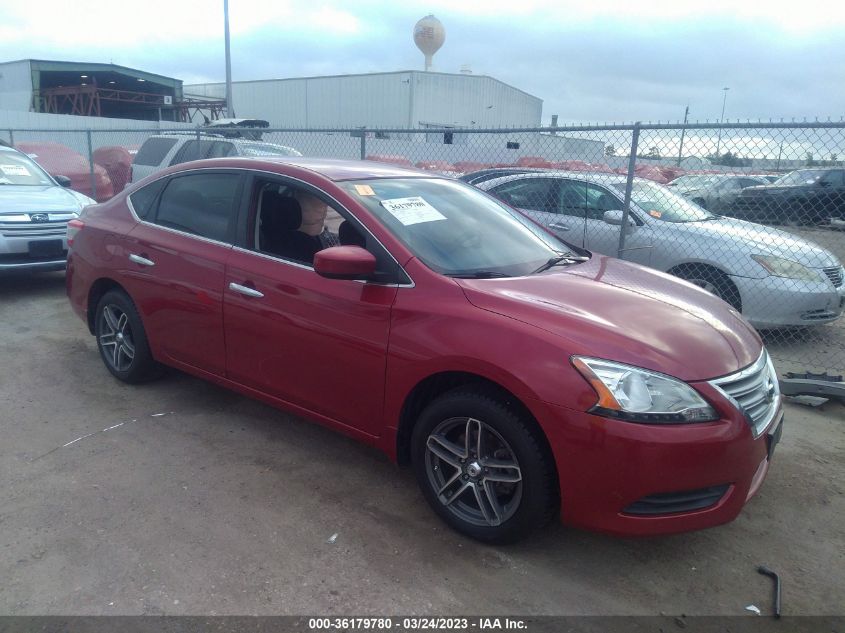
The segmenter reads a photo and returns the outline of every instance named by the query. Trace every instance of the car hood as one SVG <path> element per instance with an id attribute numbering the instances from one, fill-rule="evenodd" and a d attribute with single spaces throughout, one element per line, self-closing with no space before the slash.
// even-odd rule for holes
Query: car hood
<path id="1" fill-rule="evenodd" d="M 526 277 L 480 280 L 457 279 L 470 302 L 477 307 L 539 327 L 568 341 L 566 353 L 593 356 L 646 368 L 690 381 L 709 379 L 734 372 L 756 361 L 762 350 L 761 340 L 749 324 L 730 306 L 697 287 L 656 271 L 608 257 L 594 255 L 589 262 Z"/>
<path id="2" fill-rule="evenodd" d="M 24 185 L 0 185 L 0 214 L 12 213 L 13 214 L 43 212 L 78 212 L 88 204 L 94 204 L 93 200 L 81 194 L 63 187 L 50 185 L 46 186 Z"/>
<path id="3" fill-rule="evenodd" d="M 717 219 L 698 222 L 676 223 L 672 226 L 682 240 L 690 244 L 700 244 L 709 250 L 709 245 L 697 240 L 709 238 L 718 240 L 719 244 L 713 248 L 729 251 L 733 254 L 748 254 L 750 263 L 750 254 L 773 256 L 796 261 L 810 268 L 819 268 L 839 265 L 838 260 L 831 252 L 812 242 L 778 229 L 734 218 L 721 217 Z M 738 263 L 735 256 L 733 262 Z"/>

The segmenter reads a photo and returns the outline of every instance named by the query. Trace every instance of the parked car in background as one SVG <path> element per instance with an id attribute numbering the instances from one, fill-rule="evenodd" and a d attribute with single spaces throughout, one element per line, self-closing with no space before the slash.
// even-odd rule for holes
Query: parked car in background
<path id="1" fill-rule="evenodd" d="M 814 243 L 773 228 L 716 215 L 698 206 L 671 189 L 643 179 L 634 179 L 624 258 L 677 276 L 708 290 L 736 308 L 758 329 L 814 325 L 836 320 L 841 314 L 845 297 L 842 265 L 833 254 Z M 568 242 L 605 255 L 617 255 L 626 180 L 625 176 L 544 172 L 508 176 L 482 182 L 476 185 L 524 212 Z"/>
<path id="2" fill-rule="evenodd" d="M 514 167 L 505 167 L 501 168 L 490 168 L 473 171 L 462 175 L 457 179 L 472 185 L 504 176 L 527 173 L 534 171 L 543 171 L 538 169 Z"/>
<path id="3" fill-rule="evenodd" d="M 63 186 L 24 153 L 0 144 L 0 273 L 14 271 L 39 271 L 60 270 L 65 268 L 67 251 L 67 223 L 78 216 L 84 206 L 96 203 L 93 199 L 67 188 L 71 181 L 63 175 L 57 176 Z"/>
<path id="4" fill-rule="evenodd" d="M 136 182 L 167 167 L 193 160 L 233 156 L 301 156 L 300 152 L 290 147 L 247 138 L 233 138 L 225 135 L 204 133 L 198 138 L 196 134 L 164 134 L 149 137 L 140 147 L 132 162 L 131 182 Z M 224 131 L 227 126 L 221 126 Z"/>
<path id="5" fill-rule="evenodd" d="M 771 184 L 746 188 L 727 212 L 731 216 L 758 222 L 768 222 L 786 224 L 817 224 L 829 222 L 831 218 L 845 218 L 845 168 L 809 168 L 797 170 L 783 176 Z"/>
<path id="6" fill-rule="evenodd" d="M 25 153 L 37 163 L 52 176 L 64 176 L 70 179 L 70 188 L 99 202 L 107 200 L 113 195 L 113 187 L 106 170 L 102 167 L 95 164 L 93 168 L 93 184 L 91 165 L 87 158 L 69 147 L 55 142 L 37 141 L 23 141 L 15 144 L 16 148 Z M 96 188 L 96 192 L 91 188 Z"/>
<path id="7" fill-rule="evenodd" d="M 566 523 L 619 534 L 659 534 L 704 528 L 733 520 L 763 483 L 784 417 L 776 373 L 758 335 L 737 312 L 707 292 L 656 271 L 572 247 L 477 189 L 449 178 L 372 162 L 319 159 L 226 158 L 181 164 L 128 189 L 72 222 L 67 287 L 71 305 L 90 330 L 109 373 L 133 384 L 156 376 L 160 362 L 310 418 L 384 450 L 392 459 L 411 463 L 426 500 L 444 521 L 462 533 L 487 542 L 513 542 L 557 515 Z M 333 239 L 322 242 L 321 214 L 341 219 Z M 345 465 L 329 460 L 322 467 L 326 477 L 344 477 Z M 374 503 L 384 503 L 377 491 L 360 491 Z M 385 507 L 383 515 L 403 512 Z"/>
<path id="8" fill-rule="evenodd" d="M 131 168 L 132 162 L 138 150 L 138 146 L 103 146 L 96 149 L 93 153 L 93 157 L 95 164 L 100 166 L 105 169 L 112 184 L 113 191 L 116 192 L 122 191 L 129 182 L 131 177 Z"/>
<path id="9" fill-rule="evenodd" d="M 730 209 L 743 189 L 751 186 L 766 185 L 768 181 L 760 177 L 726 174 L 709 174 L 705 175 L 683 175 L 667 184 L 675 191 L 691 200 L 699 206 L 715 213 L 723 213 Z"/>

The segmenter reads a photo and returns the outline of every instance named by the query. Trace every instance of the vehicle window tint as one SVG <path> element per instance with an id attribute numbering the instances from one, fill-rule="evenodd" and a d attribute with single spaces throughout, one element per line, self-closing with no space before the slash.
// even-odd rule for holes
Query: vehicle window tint
<path id="1" fill-rule="evenodd" d="M 553 213 L 559 213 L 559 199 L 557 181 L 547 178 L 530 178 L 511 181 L 495 187 L 490 191 L 498 198 L 515 208 Z"/>
<path id="2" fill-rule="evenodd" d="M 138 165 L 155 166 L 159 165 L 178 140 L 174 138 L 151 138 L 145 141 L 135 156 L 133 163 Z"/>
<path id="3" fill-rule="evenodd" d="M 218 241 L 229 241 L 236 214 L 241 177 L 237 174 L 218 173 L 189 174 L 171 179 L 160 198 L 155 223 L 164 226 Z"/>
<path id="4" fill-rule="evenodd" d="M 765 184 L 759 180 L 748 178 L 741 178 L 740 181 L 740 186 L 743 188 Z"/>
<path id="5" fill-rule="evenodd" d="M 167 179 L 161 179 L 145 186 L 130 194 L 129 198 L 137 216 L 142 219 L 147 219 L 150 215 L 150 213 L 154 207 L 155 200 L 165 185 Z"/>
<path id="6" fill-rule="evenodd" d="M 207 158 L 215 158 L 231 156 L 235 154 L 235 148 L 233 144 L 229 142 L 213 142 L 208 153 Z"/>
<path id="7" fill-rule="evenodd" d="M 585 182 L 573 181 L 562 181 L 561 192 L 561 210 L 563 214 L 590 219 L 602 220 L 606 211 L 622 209 L 623 205 L 618 198 L 603 188 Z"/>
<path id="8" fill-rule="evenodd" d="M 185 162 L 207 158 L 212 148 L 213 141 L 202 140 L 198 142 L 195 140 L 190 140 L 185 143 L 176 153 L 173 159 L 171 160 L 170 165 L 180 164 Z"/>

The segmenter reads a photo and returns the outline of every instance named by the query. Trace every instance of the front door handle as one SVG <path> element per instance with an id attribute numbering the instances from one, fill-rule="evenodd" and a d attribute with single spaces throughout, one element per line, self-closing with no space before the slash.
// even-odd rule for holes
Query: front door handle
<path id="1" fill-rule="evenodd" d="M 265 294 L 253 288 L 232 282 L 229 285 L 229 289 L 242 295 L 254 298 L 263 298 Z"/>
<path id="2" fill-rule="evenodd" d="M 562 231 L 566 231 L 571 230 L 569 226 L 558 223 L 552 223 L 550 226 L 551 228 Z"/>
<path id="3" fill-rule="evenodd" d="M 143 266 L 151 267 L 155 265 L 155 262 L 142 256 L 134 254 L 130 254 L 129 259 L 133 262 Z"/>

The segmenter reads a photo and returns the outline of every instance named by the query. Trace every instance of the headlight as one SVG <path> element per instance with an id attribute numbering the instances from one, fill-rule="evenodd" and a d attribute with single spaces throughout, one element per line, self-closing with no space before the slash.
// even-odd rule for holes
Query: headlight
<path id="1" fill-rule="evenodd" d="M 636 367 L 600 359 L 575 356 L 572 360 L 573 365 L 593 387 L 600 398 L 590 411 L 601 415 L 638 423 L 683 423 L 704 422 L 718 419 L 718 414 L 698 393 L 687 384 L 672 377 Z"/>
<path id="2" fill-rule="evenodd" d="M 792 279 L 817 282 L 822 280 L 818 272 L 799 263 L 791 260 L 771 256 L 755 255 L 751 255 L 752 259 L 758 263 L 769 273 L 774 276 Z"/>

